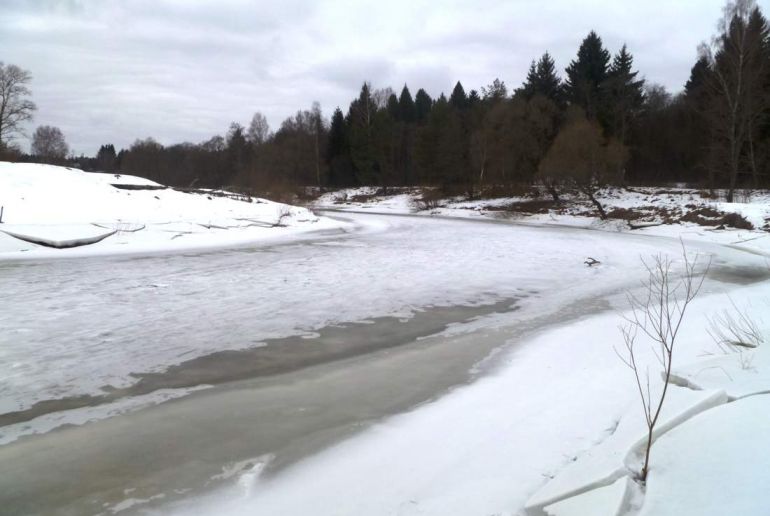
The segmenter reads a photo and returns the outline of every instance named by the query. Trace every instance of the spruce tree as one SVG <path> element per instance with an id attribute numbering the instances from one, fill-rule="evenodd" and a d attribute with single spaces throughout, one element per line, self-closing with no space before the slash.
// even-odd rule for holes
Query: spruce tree
<path id="1" fill-rule="evenodd" d="M 430 96 L 426 93 L 424 89 L 420 88 L 417 92 L 415 98 L 415 111 L 416 121 L 419 123 L 425 123 L 432 109 L 433 102 Z"/>
<path id="2" fill-rule="evenodd" d="M 350 186 L 356 183 L 353 176 L 348 142 L 347 137 L 347 127 L 343 113 L 339 107 L 334 112 L 331 121 L 329 132 L 327 155 L 327 162 L 329 169 L 329 184 L 332 186 Z"/>
<path id="3" fill-rule="evenodd" d="M 519 91 L 522 94 L 528 99 L 532 98 L 537 92 L 538 77 L 536 61 L 532 60 L 528 71 L 526 79 Z"/>
<path id="4" fill-rule="evenodd" d="M 406 123 L 411 123 L 415 121 L 416 116 L 415 107 L 415 103 L 406 84 L 405 84 L 402 90 L 399 100 L 399 105 L 400 119 Z"/>
<path id="5" fill-rule="evenodd" d="M 643 87 L 645 81 L 636 79 L 638 72 L 632 71 L 633 59 L 625 44 L 614 58 L 608 72 L 608 76 L 604 86 L 607 96 L 610 124 L 613 133 L 624 145 L 626 138 L 629 122 L 638 114 L 642 107 L 644 99 Z"/>
<path id="6" fill-rule="evenodd" d="M 537 62 L 533 60 L 530 66 L 525 83 L 522 86 L 519 91 L 526 99 L 531 99 L 536 95 L 540 95 L 552 101 L 558 106 L 563 107 L 564 101 L 563 88 L 561 78 L 557 75 L 554 61 L 548 52 L 545 52 Z"/>
<path id="7" fill-rule="evenodd" d="M 472 108 L 477 105 L 481 102 L 481 98 L 477 90 L 473 89 L 469 92 L 468 97 L 468 105 L 471 109 Z"/>
<path id="8" fill-rule="evenodd" d="M 398 99 L 395 94 L 391 94 L 388 98 L 386 106 L 386 110 L 389 116 L 395 121 L 400 120 L 400 110 L 399 103 Z"/>
<path id="9" fill-rule="evenodd" d="M 356 171 L 357 179 L 360 184 L 376 184 L 379 179 L 378 166 L 376 157 L 377 153 L 373 133 L 377 111 L 377 106 L 372 96 L 369 84 L 365 82 L 362 87 L 358 98 L 352 102 L 349 109 L 350 129 L 349 138 L 351 159 Z"/>
<path id="10" fill-rule="evenodd" d="M 455 86 L 449 99 L 449 104 L 457 110 L 465 110 L 468 106 L 468 98 L 462 85 L 458 80 Z"/>
<path id="11" fill-rule="evenodd" d="M 589 119 L 598 119 L 604 108 L 604 101 L 602 87 L 607 78 L 611 55 L 603 46 L 602 39 L 592 30 L 580 45 L 577 56 L 566 69 L 567 77 L 565 83 L 565 92 L 567 100 L 570 104 L 582 107 Z"/>

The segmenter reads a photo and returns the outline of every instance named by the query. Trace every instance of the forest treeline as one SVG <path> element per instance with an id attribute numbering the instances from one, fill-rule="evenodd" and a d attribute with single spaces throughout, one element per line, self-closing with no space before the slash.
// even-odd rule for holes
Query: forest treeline
<path id="1" fill-rule="evenodd" d="M 338 107 L 328 119 L 317 104 L 286 119 L 274 133 L 263 115 L 256 113 L 248 127 L 233 122 L 225 136 L 215 136 L 200 144 L 184 143 L 165 146 L 148 137 L 119 152 L 110 144 L 103 145 L 95 157 L 76 160 L 82 168 L 140 175 L 168 185 L 188 187 L 234 187 L 257 192 L 313 185 L 322 187 L 436 185 L 448 192 L 470 194 L 487 185 L 543 184 L 555 199 L 567 186 L 589 195 L 605 184 L 684 182 L 710 188 L 727 188 L 729 199 L 736 188 L 770 185 L 770 32 L 765 16 L 750 0 L 728 4 L 717 35 L 701 47 L 683 91 L 673 96 L 662 86 L 645 82 L 634 66 L 632 53 L 625 45 L 612 54 L 593 30 L 587 35 L 562 75 L 548 52 L 532 62 L 523 84 L 513 90 L 497 78 L 484 88 L 467 90 L 459 81 L 449 94 L 432 98 L 423 88 L 374 89 L 367 81 L 344 111 Z"/>

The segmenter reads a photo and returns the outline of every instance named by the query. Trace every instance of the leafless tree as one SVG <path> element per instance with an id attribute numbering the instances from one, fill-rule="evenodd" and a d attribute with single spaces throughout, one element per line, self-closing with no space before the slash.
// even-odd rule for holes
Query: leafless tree
<path id="1" fill-rule="evenodd" d="M 374 103 L 377 109 L 383 109 L 386 107 L 389 97 L 395 93 L 391 87 L 386 87 L 374 90 L 373 89 L 371 96 Z"/>
<path id="2" fill-rule="evenodd" d="M 325 136 L 327 124 L 323 116 L 320 104 L 319 102 L 315 101 L 312 105 L 310 113 L 310 127 L 313 138 L 313 142 L 315 162 L 315 169 L 317 186 L 321 187 L 321 163 L 322 159 L 321 152 L 322 140 Z"/>
<path id="3" fill-rule="evenodd" d="M 719 35 L 713 38 L 710 44 L 703 43 L 698 50 L 708 63 L 711 73 L 707 75 L 710 101 L 707 114 L 714 133 L 714 139 L 712 152 L 727 169 L 728 187 L 727 202 L 732 202 L 743 163 L 747 160 L 756 182 L 757 169 L 754 154 L 754 138 L 761 120 L 761 116 L 770 104 L 770 98 L 765 90 L 764 79 L 768 72 L 765 43 L 767 35 L 767 24 L 753 0 L 737 0 L 727 4 L 719 26 Z"/>
<path id="4" fill-rule="evenodd" d="M 248 141 L 254 145 L 260 145 L 266 142 L 270 135 L 270 129 L 266 118 L 261 112 L 256 112 L 253 116 L 248 129 L 247 136 Z"/>
<path id="5" fill-rule="evenodd" d="M 596 195 L 601 187 L 620 180 L 618 173 L 629 156 L 627 148 L 614 139 L 605 139 L 597 122 L 588 119 L 580 109 L 573 109 L 568 112 L 568 121 L 560 131 L 539 166 L 538 177 L 551 190 L 555 190 L 554 185 L 558 183 L 568 183 L 586 196 L 596 208 L 601 218 L 606 219 L 606 212 Z"/>
<path id="6" fill-rule="evenodd" d="M 650 261 L 643 261 L 647 274 L 642 295 L 629 293 L 628 298 L 632 311 L 626 318 L 626 325 L 621 328 L 625 347 L 624 352 L 615 351 L 624 364 L 632 370 L 645 418 L 647 429 L 647 436 L 644 461 L 639 477 L 641 481 L 645 481 L 649 470 L 650 453 L 655 427 L 659 419 L 670 381 L 674 351 L 677 337 L 689 305 L 699 292 L 705 278 L 710 262 L 706 266 L 704 271 L 698 271 L 698 256 L 690 260 L 683 244 L 682 248 L 683 268 L 679 276 L 673 269 L 673 261 L 667 256 L 657 255 Z M 646 338 L 662 369 L 663 386 L 659 394 L 653 395 L 650 385 L 649 370 L 637 361 L 637 342 L 640 337 Z"/>
<path id="7" fill-rule="evenodd" d="M 67 145 L 63 134 L 58 127 L 48 126 L 39 126 L 34 133 L 31 148 L 31 154 L 47 161 L 55 162 L 65 159 L 69 151 L 68 145 Z"/>
<path id="8" fill-rule="evenodd" d="M 0 149 L 9 144 L 14 137 L 23 134 L 23 124 L 31 119 L 36 107 L 34 103 L 27 98 L 32 93 L 26 85 L 33 79 L 29 72 L 11 64 L 5 65 L 0 60 Z"/>

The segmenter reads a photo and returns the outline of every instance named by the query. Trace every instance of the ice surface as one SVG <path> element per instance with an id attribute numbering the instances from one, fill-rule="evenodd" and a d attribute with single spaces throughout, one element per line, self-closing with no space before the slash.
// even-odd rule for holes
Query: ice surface
<path id="1" fill-rule="evenodd" d="M 653 449 L 651 466 L 644 502 L 640 516 L 695 516 L 762 515 L 768 514 L 768 487 L 770 483 L 770 416 L 770 395 L 756 395 L 733 402 L 702 413 L 660 438 Z"/>

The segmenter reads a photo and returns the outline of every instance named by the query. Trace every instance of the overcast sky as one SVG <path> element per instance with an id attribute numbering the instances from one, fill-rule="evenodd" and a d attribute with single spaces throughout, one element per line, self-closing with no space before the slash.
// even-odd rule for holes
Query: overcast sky
<path id="1" fill-rule="evenodd" d="M 199 142 L 226 131 L 231 120 L 247 125 L 254 111 L 264 112 L 274 130 L 286 117 L 318 100 L 328 117 L 337 105 L 345 111 L 365 79 L 376 88 L 390 86 L 399 91 L 406 82 L 413 94 L 422 86 L 433 96 L 449 91 L 459 79 L 467 90 L 480 88 L 499 76 L 512 90 L 523 81 L 530 62 L 548 49 L 562 74 L 588 30 L 595 29 L 613 54 L 625 41 L 635 58 L 635 66 L 648 81 L 664 84 L 672 92 L 680 91 L 696 58 L 696 46 L 712 34 L 724 0 L 624 0 L 606 1 L 540 0 L 456 1 L 390 0 L 373 2 L 332 0 L 219 0 L 206 2 L 153 0 L 0 0 L 0 61 L 16 64 L 32 72 L 33 99 L 39 107 L 29 133 L 38 125 L 60 126 L 75 153 L 93 154 L 102 143 L 114 143 L 118 149 L 150 135 L 165 145 L 183 141 Z"/>

